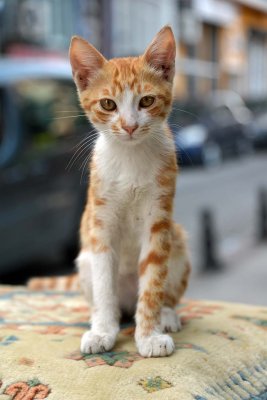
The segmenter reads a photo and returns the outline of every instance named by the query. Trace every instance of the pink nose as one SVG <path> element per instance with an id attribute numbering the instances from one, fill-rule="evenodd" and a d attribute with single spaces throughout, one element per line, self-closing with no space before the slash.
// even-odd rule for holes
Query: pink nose
<path id="1" fill-rule="evenodd" d="M 138 124 L 136 124 L 132 126 L 128 126 L 124 124 L 122 124 L 122 128 L 131 136 L 136 129 L 138 128 Z"/>

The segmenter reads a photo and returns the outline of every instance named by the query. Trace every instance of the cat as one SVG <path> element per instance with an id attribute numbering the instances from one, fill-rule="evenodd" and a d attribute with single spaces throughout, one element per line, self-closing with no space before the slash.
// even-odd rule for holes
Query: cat
<path id="1" fill-rule="evenodd" d="M 135 338 L 137 348 L 142 357 L 169 356 L 175 349 L 173 339 L 165 332 L 176 332 L 182 328 L 175 308 L 187 286 L 190 269 L 185 233 L 180 225 L 173 222 L 172 216 L 177 170 L 176 154 L 172 135 L 167 124 L 167 119 L 171 109 L 173 81 L 175 70 L 176 43 L 170 26 L 165 26 L 155 37 L 142 56 L 106 60 L 92 45 L 82 38 L 73 36 L 70 47 L 70 61 L 80 103 L 87 116 L 99 133 L 90 163 L 90 180 L 87 203 L 81 220 L 80 235 L 81 249 L 76 261 L 82 288 L 91 307 L 91 329 L 85 332 L 81 340 L 81 352 L 91 354 L 108 351 L 114 347 L 119 328 L 120 311 L 135 314 L 136 325 Z M 75 287 L 77 281 L 73 277 L 68 278 L 68 287 Z"/>

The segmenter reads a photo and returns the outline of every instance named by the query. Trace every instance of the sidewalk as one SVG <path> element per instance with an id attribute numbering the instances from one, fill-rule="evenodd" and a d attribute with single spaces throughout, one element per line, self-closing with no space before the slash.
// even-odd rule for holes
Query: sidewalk
<path id="1" fill-rule="evenodd" d="M 207 273 L 194 273 L 191 278 L 188 289 L 186 293 L 186 297 L 196 299 L 220 300 L 247 303 L 259 305 L 267 305 L 267 244 L 247 249 L 232 263 L 225 266 L 223 270 L 219 272 Z"/>

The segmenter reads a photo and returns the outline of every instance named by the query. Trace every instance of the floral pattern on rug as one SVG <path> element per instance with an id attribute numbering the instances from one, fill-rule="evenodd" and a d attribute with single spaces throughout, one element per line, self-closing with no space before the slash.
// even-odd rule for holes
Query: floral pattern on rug
<path id="1" fill-rule="evenodd" d="M 267 320 L 265 319 L 261 319 L 249 316 L 245 316 L 233 315 L 232 318 L 246 321 L 250 322 L 255 325 L 259 327 L 267 330 Z"/>
<path id="2" fill-rule="evenodd" d="M 49 396 L 50 390 L 48 386 L 41 383 L 40 383 L 38 379 L 32 379 L 27 382 L 19 381 L 8 386 L 6 388 L 3 393 L 10 396 L 12 400 L 28 400 L 41 399 L 45 399 Z"/>
<path id="3" fill-rule="evenodd" d="M 145 359 L 137 353 L 133 352 L 123 351 L 114 351 L 96 354 L 90 355 L 92 354 L 81 354 L 80 351 L 76 351 L 66 356 L 66 358 L 78 361 L 83 360 L 88 367 L 93 367 L 103 365 L 107 365 L 115 367 L 126 368 L 130 368 L 134 362 Z"/>
<path id="4" fill-rule="evenodd" d="M 200 352 L 202 352 L 208 354 L 208 351 L 202 347 L 194 344 L 192 343 L 186 343 L 176 342 L 175 345 L 176 350 L 187 349 L 194 350 Z"/>
<path id="5" fill-rule="evenodd" d="M 173 386 L 171 383 L 164 379 L 159 376 L 154 377 L 156 378 L 150 378 L 141 379 L 138 383 L 146 392 L 151 393 L 155 392 L 160 390 L 169 388 Z"/>
<path id="6" fill-rule="evenodd" d="M 10 345 L 19 340 L 19 338 L 18 337 L 14 335 L 10 335 L 10 336 L 3 337 L 1 338 L 0 336 L 0 346 L 6 346 Z"/>
<path id="7" fill-rule="evenodd" d="M 44 335 L 49 334 L 80 336 L 83 331 L 89 326 L 88 320 L 89 312 L 85 302 L 81 306 L 81 294 L 74 292 L 65 293 L 59 292 L 32 292 L 25 290 L 15 290 L 8 292 L 0 292 L 0 329 L 10 329 L 18 331 L 33 331 Z"/>
<path id="8" fill-rule="evenodd" d="M 34 360 L 26 357 L 23 357 L 18 360 L 18 364 L 21 365 L 32 366 L 34 364 Z"/>
<path id="9" fill-rule="evenodd" d="M 223 309 L 223 306 L 215 304 L 199 303 L 201 302 L 193 301 L 189 301 L 191 302 L 182 303 L 178 306 L 177 311 L 181 318 L 181 320 L 182 324 L 186 324 L 188 322 L 193 319 L 201 319 L 206 316 L 208 315 L 212 315 L 218 311 Z"/>
<path id="10" fill-rule="evenodd" d="M 145 359 L 136 352 L 131 352 L 120 350 L 102 353 L 94 354 L 83 354 L 78 350 L 68 354 L 67 354 L 65 358 L 77 361 L 83 360 L 88 367 L 94 367 L 102 365 L 107 365 L 115 367 L 126 368 L 130 368 L 134 362 Z M 175 345 L 176 350 L 180 350 L 187 349 L 196 351 L 208 354 L 207 350 L 200 346 L 190 343 L 180 342 L 176 342 Z"/>
<path id="11" fill-rule="evenodd" d="M 230 335 L 228 332 L 219 330 L 208 330 L 206 331 L 212 335 L 216 335 L 215 336 L 221 337 L 228 340 L 233 341 L 237 339 L 236 337 Z"/>

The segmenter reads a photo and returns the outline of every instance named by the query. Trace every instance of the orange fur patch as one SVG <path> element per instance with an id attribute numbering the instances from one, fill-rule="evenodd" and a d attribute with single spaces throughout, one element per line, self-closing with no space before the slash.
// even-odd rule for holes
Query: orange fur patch
<path id="1" fill-rule="evenodd" d="M 171 213 L 173 208 L 173 196 L 171 195 L 161 195 L 160 198 L 160 208 L 168 213 Z"/>
<path id="2" fill-rule="evenodd" d="M 90 247 L 92 251 L 92 252 L 97 253 L 107 252 L 109 249 L 109 247 L 102 243 L 101 240 L 94 236 L 91 236 L 90 239 Z"/>
<path id="3" fill-rule="evenodd" d="M 151 234 L 159 232 L 163 230 L 169 230 L 171 226 L 171 222 L 168 220 L 162 220 L 154 224 L 153 225 L 151 228 Z"/>
<path id="4" fill-rule="evenodd" d="M 95 198 L 94 200 L 94 204 L 97 206 L 101 206 L 106 204 L 106 199 L 102 198 Z"/>
<path id="5" fill-rule="evenodd" d="M 146 259 L 140 263 L 139 270 L 139 274 L 142 276 L 145 272 L 149 264 L 160 265 L 164 264 L 166 261 L 168 256 L 159 254 L 155 251 L 151 251 L 148 255 Z M 163 266 L 164 268 L 164 265 Z"/>
<path id="6" fill-rule="evenodd" d="M 164 303 L 167 307 L 168 306 L 172 308 L 173 306 L 174 308 L 177 303 L 178 302 L 177 297 L 171 294 L 167 293 L 165 293 L 164 298 Z"/>
<path id="7" fill-rule="evenodd" d="M 83 106 L 86 110 L 90 111 L 92 106 L 98 103 L 98 100 L 95 99 L 90 101 L 89 103 L 88 98 L 85 99 L 83 99 Z"/>

